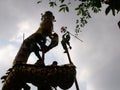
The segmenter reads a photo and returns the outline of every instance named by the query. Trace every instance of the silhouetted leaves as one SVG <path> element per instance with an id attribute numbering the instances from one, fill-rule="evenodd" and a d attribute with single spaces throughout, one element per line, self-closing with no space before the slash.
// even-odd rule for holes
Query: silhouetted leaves
<path id="1" fill-rule="evenodd" d="M 49 2 L 50 7 L 54 7 L 57 6 L 56 2 Z"/>
<path id="2" fill-rule="evenodd" d="M 105 14 L 108 15 L 109 11 L 110 13 L 111 8 L 112 7 L 108 6 L 105 11 Z"/>
<path id="3" fill-rule="evenodd" d="M 38 4 L 42 2 L 42 1 L 41 0 L 36 3 Z"/>
<path id="4" fill-rule="evenodd" d="M 117 14 L 120 10 L 120 0 L 106 0 L 105 3 L 106 4 L 108 4 L 108 8 L 107 6 L 105 13 L 106 13 L 106 16 L 110 11 L 111 10 L 112 10 L 112 14 L 115 16 L 117 10 Z"/>
<path id="5" fill-rule="evenodd" d="M 60 7 L 59 12 L 63 11 L 64 12 L 69 12 L 69 7 L 65 4 L 64 4 L 60 5 Z"/>
<path id="6" fill-rule="evenodd" d="M 117 14 L 120 10 L 120 0 L 76 0 L 72 1 L 68 0 L 49 0 L 49 3 L 50 7 L 54 7 L 59 6 L 59 12 L 68 12 L 70 11 L 69 6 L 70 5 L 74 3 L 74 2 L 78 2 L 78 6 L 75 6 L 76 15 L 78 16 L 78 19 L 76 21 L 76 27 L 75 32 L 79 32 L 80 28 L 85 26 L 85 24 L 87 24 L 89 18 L 91 18 L 91 11 L 93 11 L 93 13 L 99 13 L 97 12 L 101 11 L 102 4 L 107 4 L 108 6 L 105 11 L 105 13 L 107 16 L 109 12 L 112 11 L 112 14 L 115 16 L 117 10 Z M 40 0 L 36 3 L 41 3 L 42 0 Z M 57 5 L 58 4 L 60 5 Z"/>
<path id="7" fill-rule="evenodd" d="M 58 0 L 62 3 L 66 0 Z"/>

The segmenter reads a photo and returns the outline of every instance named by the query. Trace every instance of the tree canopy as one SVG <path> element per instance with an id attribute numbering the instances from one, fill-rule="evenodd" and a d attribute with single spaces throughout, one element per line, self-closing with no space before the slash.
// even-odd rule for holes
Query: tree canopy
<path id="1" fill-rule="evenodd" d="M 74 9 L 76 12 L 76 16 L 80 17 L 77 19 L 76 20 L 76 27 L 75 32 L 78 33 L 79 33 L 81 27 L 84 27 L 87 23 L 89 18 L 90 20 L 91 16 L 91 10 L 93 13 L 97 13 L 100 12 L 103 4 L 107 5 L 107 7 L 105 11 L 105 14 L 108 15 L 111 10 L 113 15 L 114 16 L 119 13 L 120 9 L 120 0 L 73 0 L 75 1 L 71 0 L 73 1 L 69 0 L 50 0 L 48 1 L 50 6 L 50 7 L 55 8 L 55 7 L 59 7 L 59 12 L 67 12 L 69 13 L 71 9 L 70 10 L 70 5 L 76 3 L 77 1 L 78 5 L 76 5 Z M 42 0 L 40 0 L 37 2 L 38 4 L 42 2 Z"/>

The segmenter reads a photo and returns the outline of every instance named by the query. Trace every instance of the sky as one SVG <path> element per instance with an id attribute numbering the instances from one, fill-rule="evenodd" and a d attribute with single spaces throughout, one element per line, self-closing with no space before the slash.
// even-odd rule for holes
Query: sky
<path id="1" fill-rule="evenodd" d="M 119 13 L 115 16 L 113 16 L 110 11 L 110 14 L 106 16 L 105 13 L 105 7 L 107 6 L 103 6 L 102 11 L 97 14 L 93 14 L 92 12 L 92 17 L 84 28 L 81 29 L 82 32 L 79 33 L 78 37 L 84 41 L 85 42 L 81 42 L 77 39 L 72 36 L 70 41 L 72 48 L 73 49 L 69 50 L 72 61 L 76 66 L 77 73 L 76 77 L 80 88 L 80 90 L 119 90 L 120 88 L 120 55 L 120 30 L 117 24 L 120 19 L 120 13 Z M 44 12 L 49 10 L 53 12 L 54 16 L 55 16 L 56 22 L 54 22 L 54 30 L 59 36 L 59 42 L 58 46 L 46 53 L 45 60 L 46 65 L 48 65 L 52 63 L 52 61 L 57 60 L 59 65 L 68 64 L 69 62 L 66 54 L 63 53 L 64 51 L 60 43 L 62 34 L 60 32 L 60 28 L 63 26 L 68 26 L 67 30 L 74 34 L 76 15 L 73 8 L 76 4 L 76 3 L 70 6 L 71 10 L 69 13 L 60 13 L 58 12 L 58 8 L 50 8 L 47 2 L 43 0 L 43 3 L 39 4 L 35 3 L 39 0 L 0 0 L 0 77 L 4 75 L 5 75 L 6 71 L 11 67 L 14 59 L 22 43 L 23 39 L 23 34 L 25 34 L 25 39 L 37 30 L 41 21 L 41 13 L 45 13 Z M 28 63 L 33 64 L 35 63 L 37 59 L 35 55 L 32 53 L 28 59 Z M 31 88 L 31 90 L 36 90 L 38 89 L 34 86 L 30 84 Z M 68 90 L 76 90 L 75 88 L 75 84 L 73 84 L 73 86 Z M 1 90 L 3 84 L 0 81 L 0 88 Z M 58 86 L 58 90 L 62 90 L 59 88 Z"/>

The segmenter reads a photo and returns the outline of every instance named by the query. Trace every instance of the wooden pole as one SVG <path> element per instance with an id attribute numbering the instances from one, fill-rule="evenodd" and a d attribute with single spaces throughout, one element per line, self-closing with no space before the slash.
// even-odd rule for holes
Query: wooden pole
<path id="1" fill-rule="evenodd" d="M 42 53 L 42 64 L 46 64 L 44 63 L 45 55 L 44 51 L 43 50 Z"/>
<path id="2" fill-rule="evenodd" d="M 71 60 L 69 52 L 66 46 L 66 50 L 68 58 L 70 64 L 74 64 L 73 63 Z"/>
<path id="3" fill-rule="evenodd" d="M 25 38 L 25 33 L 23 33 L 23 42 Z"/>
<path id="4" fill-rule="evenodd" d="M 44 61 L 45 59 L 45 43 L 43 41 L 41 44 L 41 49 L 42 55 L 41 56 L 42 62 L 41 60 L 42 63 L 41 64 L 45 65 Z"/>
<path id="5" fill-rule="evenodd" d="M 71 60 L 69 52 L 67 46 L 66 47 L 66 51 L 69 61 L 70 64 L 74 64 L 73 63 Z M 76 77 L 75 78 L 75 82 L 76 90 L 80 90 L 79 87 Z"/>
<path id="6" fill-rule="evenodd" d="M 45 65 L 44 61 L 45 57 L 45 53 L 44 44 L 42 46 L 42 64 Z"/>

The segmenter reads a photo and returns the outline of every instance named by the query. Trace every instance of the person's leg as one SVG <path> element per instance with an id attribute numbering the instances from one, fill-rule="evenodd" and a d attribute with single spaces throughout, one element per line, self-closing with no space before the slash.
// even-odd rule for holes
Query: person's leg
<path id="1" fill-rule="evenodd" d="M 64 53 L 66 53 L 67 46 L 66 45 L 65 41 L 63 39 L 61 42 L 62 46 L 65 51 Z"/>

